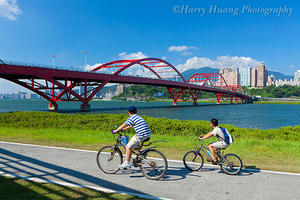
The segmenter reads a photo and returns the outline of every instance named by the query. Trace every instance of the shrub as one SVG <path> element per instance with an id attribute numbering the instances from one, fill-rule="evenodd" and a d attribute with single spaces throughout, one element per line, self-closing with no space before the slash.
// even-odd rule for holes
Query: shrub
<path id="1" fill-rule="evenodd" d="M 108 131 L 113 128 L 115 124 L 118 126 L 124 123 L 128 117 L 128 115 L 122 114 L 118 115 L 114 114 L 98 114 L 94 115 L 90 114 L 82 115 L 78 114 L 72 115 L 47 112 L 15 112 L 11 113 L 0 113 L 0 127 L 28 128 L 39 129 L 67 129 L 90 130 Z M 210 123 L 206 121 L 182 120 L 161 118 L 155 118 L 147 116 L 142 116 L 146 121 L 152 133 L 153 134 L 177 136 L 177 135 L 184 136 L 198 136 L 203 135 L 211 131 Z M 240 128 L 232 125 L 221 125 L 220 126 L 227 128 L 235 139 L 241 138 L 267 140 L 282 140 L 299 141 L 300 137 L 300 126 L 291 127 L 291 126 L 265 130 Z M 134 133 L 134 129 L 130 129 L 128 133 Z"/>

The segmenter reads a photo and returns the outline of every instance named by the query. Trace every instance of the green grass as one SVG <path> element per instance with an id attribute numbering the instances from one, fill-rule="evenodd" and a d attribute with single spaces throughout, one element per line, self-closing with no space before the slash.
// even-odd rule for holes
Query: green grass
<path id="1" fill-rule="evenodd" d="M 234 153 L 240 156 L 243 161 L 245 167 L 259 169 L 299 173 L 300 159 L 300 150 L 298 141 L 271 140 L 265 139 L 235 138 L 235 142 L 226 149 L 226 153 Z M 103 145 L 114 144 L 116 135 L 112 135 L 107 131 L 92 131 L 72 129 L 34 129 L 24 128 L 20 129 L 8 127 L 0 129 L 0 140 L 5 141 L 28 143 L 81 149 L 92 150 L 98 151 Z M 152 134 L 151 140 L 161 140 L 168 141 L 165 143 L 156 143 L 156 146 L 166 155 L 167 159 L 171 159 L 182 160 L 184 154 L 189 150 L 193 149 L 195 145 L 195 140 L 196 136 L 176 136 Z M 205 145 L 217 140 L 214 138 L 210 138 L 205 141 Z M 128 135 L 132 137 L 133 133 Z"/>
<path id="2" fill-rule="evenodd" d="M 107 200 L 105 199 L 114 200 L 130 200 L 143 199 L 138 197 L 129 195 L 112 193 L 106 193 L 87 188 L 79 187 L 68 187 L 60 185 L 54 184 L 44 183 L 40 183 L 24 180 L 17 178 L 11 178 L 0 176 L 0 200 L 33 199 L 37 200 L 54 199 L 96 199 Z"/>

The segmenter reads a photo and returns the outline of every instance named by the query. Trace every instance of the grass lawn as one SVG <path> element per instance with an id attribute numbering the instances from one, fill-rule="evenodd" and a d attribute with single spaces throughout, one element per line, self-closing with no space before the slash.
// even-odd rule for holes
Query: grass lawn
<path id="1" fill-rule="evenodd" d="M 225 153 L 235 153 L 243 160 L 244 167 L 257 169 L 299 173 L 300 159 L 300 153 L 299 142 L 284 141 L 276 140 L 263 140 L 243 138 L 235 138 L 235 142 L 226 149 Z M 53 146 L 72 148 L 98 151 L 102 146 L 114 144 L 116 135 L 112 135 L 108 132 L 87 130 L 63 129 L 19 129 L 6 127 L 0 129 L 0 140 L 5 141 L 17 142 Z M 154 145 L 159 147 L 157 148 L 164 153 L 167 159 L 181 160 L 186 152 L 193 149 L 195 145 L 199 145 L 199 141 L 195 143 L 195 136 L 180 136 L 158 135 L 152 134 L 151 140 L 163 140 L 168 142 L 166 143 L 157 143 Z M 210 138 L 205 141 L 205 145 L 217 140 L 214 138 Z"/>

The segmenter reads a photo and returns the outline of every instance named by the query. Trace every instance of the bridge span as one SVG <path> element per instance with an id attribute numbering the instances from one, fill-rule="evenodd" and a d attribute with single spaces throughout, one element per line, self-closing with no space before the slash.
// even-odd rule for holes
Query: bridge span
<path id="1" fill-rule="evenodd" d="M 179 71 L 171 64 L 164 60 L 156 58 L 146 58 L 134 60 L 119 60 L 99 65 L 90 71 L 77 71 L 66 69 L 60 69 L 38 65 L 13 62 L 0 60 L 0 77 L 24 87 L 41 96 L 50 102 L 49 109 L 54 110 L 58 109 L 57 101 L 81 101 L 81 111 L 90 110 L 89 102 L 107 83 L 136 84 L 162 86 L 167 88 L 176 106 L 178 101 L 192 100 L 194 105 L 197 105 L 197 100 L 201 91 L 211 92 L 215 93 L 218 103 L 223 100 L 228 100 L 232 103 L 235 99 L 235 104 L 239 101 L 244 103 L 251 102 L 252 98 L 244 93 L 243 87 L 236 85 L 228 85 L 220 74 L 216 73 L 199 73 L 192 76 L 186 81 Z M 83 88 L 83 90 L 78 90 L 78 88 Z"/>

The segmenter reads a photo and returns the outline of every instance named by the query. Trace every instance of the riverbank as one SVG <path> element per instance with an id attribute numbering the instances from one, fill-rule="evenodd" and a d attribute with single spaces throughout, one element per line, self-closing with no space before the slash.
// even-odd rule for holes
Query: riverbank
<path id="1" fill-rule="evenodd" d="M 294 105 L 298 105 L 300 104 L 300 100 L 294 100 L 296 99 L 288 100 L 280 100 L 280 98 L 275 99 L 277 100 L 263 100 L 255 101 L 252 103 L 257 104 L 281 104 Z M 196 101 L 198 102 L 196 103 L 204 103 L 215 104 L 217 103 L 217 99 L 200 99 Z M 169 99 L 156 99 L 148 102 L 173 102 L 173 100 Z M 232 102 L 228 101 L 220 101 L 220 104 L 229 104 Z M 184 101 L 187 102 L 193 103 L 192 101 Z M 239 104 L 241 104 L 241 102 L 236 102 Z M 180 104 L 182 101 L 177 102 Z M 234 104 L 235 104 L 234 100 L 233 103 Z"/>
<path id="2" fill-rule="evenodd" d="M 254 104 L 280 104 L 295 105 L 300 105 L 300 101 L 254 101 Z"/>
<path id="3" fill-rule="evenodd" d="M 0 140 L 4 141 L 28 143 L 90 150 L 97 150 L 104 145 L 113 144 L 115 135 L 111 135 L 109 131 L 116 124 L 121 124 L 127 119 L 128 115 L 113 115 L 109 114 L 93 115 L 73 115 L 39 112 L 16 112 L 12 113 L 0 113 Z M 290 127 L 284 127 L 277 129 L 259 130 L 261 129 L 246 129 L 222 124 L 221 126 L 227 128 L 233 136 L 235 141 L 226 151 L 226 153 L 235 153 L 241 157 L 246 168 L 270 170 L 299 173 L 300 159 L 300 151 L 299 147 L 300 135 L 300 126 Z M 156 118 L 144 116 L 152 132 L 152 140 L 164 140 L 168 142 L 158 144 L 159 149 L 165 154 L 168 159 L 182 160 L 183 155 L 189 150 L 193 149 L 195 145 L 195 138 L 212 130 L 207 121 L 177 120 L 171 120 L 163 118 Z M 211 138 L 204 142 L 206 145 L 216 140 Z M 126 133 L 131 137 L 135 133 L 131 130 Z"/>

